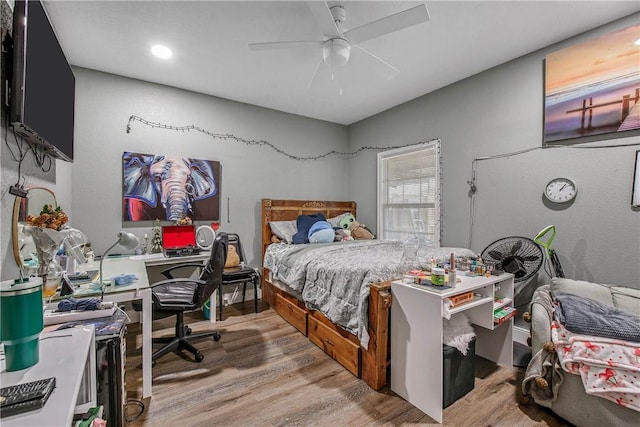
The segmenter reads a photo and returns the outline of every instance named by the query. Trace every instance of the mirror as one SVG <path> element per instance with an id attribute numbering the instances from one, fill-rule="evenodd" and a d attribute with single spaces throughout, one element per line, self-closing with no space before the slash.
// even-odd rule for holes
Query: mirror
<path id="1" fill-rule="evenodd" d="M 12 221 L 12 238 L 14 257 L 16 264 L 25 268 L 29 267 L 29 261 L 36 256 L 35 246 L 30 236 L 23 232 L 24 225 L 26 224 L 26 216 L 31 215 L 35 216 L 39 215 L 44 205 L 52 205 L 54 208 L 58 206 L 55 194 L 52 190 L 42 187 L 27 187 L 27 198 L 22 198 L 16 197 L 14 203 Z"/>

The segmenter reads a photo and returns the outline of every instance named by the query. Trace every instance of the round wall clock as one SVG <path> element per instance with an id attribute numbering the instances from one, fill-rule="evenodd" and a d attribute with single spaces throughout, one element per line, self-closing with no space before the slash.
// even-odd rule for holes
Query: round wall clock
<path id="1" fill-rule="evenodd" d="M 577 187 L 574 181 L 565 177 L 553 178 L 546 186 L 544 194 L 549 201 L 556 203 L 565 203 L 574 199 L 577 194 Z"/>

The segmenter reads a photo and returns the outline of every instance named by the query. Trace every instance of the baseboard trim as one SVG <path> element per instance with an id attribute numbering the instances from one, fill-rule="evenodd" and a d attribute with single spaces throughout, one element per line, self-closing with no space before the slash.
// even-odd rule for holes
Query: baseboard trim
<path id="1" fill-rule="evenodd" d="M 530 335 L 530 334 L 529 330 L 521 327 L 515 326 L 513 328 L 513 341 L 525 345 L 529 346 L 528 345 L 527 341 Z"/>

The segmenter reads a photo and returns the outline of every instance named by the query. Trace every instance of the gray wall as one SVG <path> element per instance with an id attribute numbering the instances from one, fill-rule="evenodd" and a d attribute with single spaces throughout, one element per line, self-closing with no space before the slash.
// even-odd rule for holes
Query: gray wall
<path id="1" fill-rule="evenodd" d="M 640 138 L 637 132 L 632 136 L 587 144 L 602 146 L 633 143 L 632 147 L 583 149 L 580 144 L 565 148 L 547 148 L 499 159 L 480 161 L 477 165 L 477 188 L 474 231 L 469 245 L 470 215 L 469 181 L 474 158 L 497 155 L 542 146 L 543 106 L 543 60 L 545 55 L 578 40 L 637 22 L 637 14 L 634 20 L 627 18 L 608 26 L 512 61 L 349 126 L 349 149 L 354 150 L 362 146 L 385 146 L 409 144 L 434 138 L 441 138 L 443 163 L 442 245 L 470 247 L 478 253 L 497 238 L 515 235 L 533 237 L 548 224 L 556 225 L 557 233 L 552 246 L 558 254 L 566 277 L 615 284 L 624 284 L 640 288 L 640 211 L 630 206 L 635 153 L 639 148 Z M 370 152 L 349 161 L 349 197 L 357 201 L 359 219 L 368 225 L 376 227 L 376 190 L 372 183 L 376 181 L 376 153 Z M 568 176 L 576 181 L 579 189 L 575 203 L 561 210 L 545 202 L 542 192 L 547 181 L 559 176 Z"/>
<path id="2" fill-rule="evenodd" d="M 116 233 L 124 227 L 142 237 L 152 225 L 121 222 L 121 156 L 124 151 L 173 154 L 221 161 L 223 168 L 221 225 L 224 231 L 241 233 L 253 265 L 259 264 L 259 204 L 262 197 L 283 198 L 353 199 L 358 202 L 359 221 L 376 230 L 376 154 L 368 151 L 348 161 L 335 158 L 304 162 L 291 160 L 265 147 L 250 147 L 240 143 L 216 140 L 204 135 L 154 129 L 134 121 L 131 133 L 124 132 L 130 114 L 174 125 L 194 124 L 213 132 L 230 133 L 249 139 L 265 139 L 292 154 L 304 156 L 365 146 L 386 146 L 408 144 L 441 137 L 443 160 L 443 246 L 469 246 L 469 202 L 467 181 L 471 175 L 472 159 L 541 146 L 542 132 L 543 55 L 578 40 L 583 36 L 518 59 L 350 126 L 346 127 L 117 76 L 77 68 L 76 131 L 76 161 L 72 164 L 58 161 L 55 169 L 41 177 L 32 166 L 25 171 L 31 184 L 46 184 L 56 190 L 61 205 L 70 213 L 71 224 L 87 233 L 99 255 L 114 241 Z M 559 229 L 554 243 L 567 277 L 640 287 L 640 212 L 629 207 L 635 147 L 582 150 L 577 148 L 544 149 L 503 159 L 482 161 L 478 164 L 475 227 L 470 247 L 479 252 L 495 239 L 511 235 L 533 236 L 546 225 L 553 224 Z M 2 144 L 1 227 L 2 280 L 15 277 L 17 271 L 12 262 L 10 223 L 14 197 L 6 193 L 15 176 L 16 166 Z M 551 178 L 566 175 L 576 180 L 580 190 L 574 204 L 561 211 L 544 203 L 541 189 Z M 598 142 L 594 145 L 640 143 L 638 136 Z M 629 24 L 629 18 L 605 29 Z M 594 30 L 589 37 L 605 30 Z"/>
<path id="3" fill-rule="evenodd" d="M 122 187 L 122 153 L 128 151 L 155 154 L 166 154 L 220 161 L 222 166 L 221 231 L 238 233 L 243 241 L 250 264 L 257 266 L 260 262 L 260 198 L 287 198 L 346 199 L 347 161 L 336 157 L 313 161 L 293 160 L 265 146 L 249 146 L 242 142 L 218 140 L 197 132 L 178 132 L 173 130 L 155 129 L 136 121 L 132 123 L 130 134 L 125 132 L 130 115 L 137 115 L 147 120 L 178 126 L 193 124 L 211 132 L 235 135 L 246 139 L 265 140 L 290 154 L 301 156 L 311 156 L 325 153 L 330 150 L 344 150 L 348 144 L 346 127 L 173 88 L 80 68 L 73 68 L 76 75 L 76 137 L 72 185 L 73 225 L 87 233 L 98 255 L 115 241 L 116 233 L 123 228 L 141 237 L 150 231 L 151 223 L 123 223 L 121 219 Z"/>
<path id="4" fill-rule="evenodd" d="M 2 256 L 0 280 L 6 280 L 18 277 L 19 272 L 14 260 L 12 237 L 12 214 L 15 197 L 9 193 L 9 188 L 18 182 L 18 163 L 13 160 L 12 153 L 18 155 L 18 149 L 12 131 L 5 128 L 5 123 L 2 119 L 1 131 L 2 137 L 0 152 L 1 173 L 0 178 L 0 219 L 0 252 Z M 42 171 L 36 164 L 33 155 L 28 154 L 23 161 L 20 172 L 22 177 L 26 177 L 26 181 L 20 181 L 26 188 L 35 186 L 56 189 L 56 162 L 52 162 L 52 168 L 47 172 Z M 5 144 L 5 134 L 10 144 Z"/>

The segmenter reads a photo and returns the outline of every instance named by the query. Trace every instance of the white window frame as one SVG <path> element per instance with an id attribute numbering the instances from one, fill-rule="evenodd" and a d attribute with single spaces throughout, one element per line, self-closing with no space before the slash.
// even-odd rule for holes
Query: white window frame
<path id="1" fill-rule="evenodd" d="M 389 193 L 384 191 L 387 180 L 385 173 L 385 161 L 394 158 L 409 155 L 427 150 L 435 150 L 436 161 L 435 164 L 436 188 L 434 197 L 435 203 L 415 203 L 407 204 L 407 207 L 424 208 L 434 208 L 434 223 L 426 225 L 433 228 L 433 238 L 431 244 L 435 247 L 440 247 L 441 241 L 441 220 L 440 216 L 442 179 L 441 178 L 441 163 L 440 140 L 414 146 L 399 148 L 378 153 L 377 158 L 377 226 L 378 238 L 384 240 L 389 240 L 388 235 L 389 232 L 384 228 L 386 207 L 391 206 L 382 198 Z M 395 204 L 396 208 L 402 204 Z M 419 238 L 423 236 L 418 235 Z"/>

